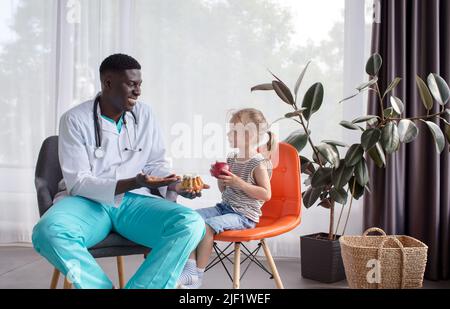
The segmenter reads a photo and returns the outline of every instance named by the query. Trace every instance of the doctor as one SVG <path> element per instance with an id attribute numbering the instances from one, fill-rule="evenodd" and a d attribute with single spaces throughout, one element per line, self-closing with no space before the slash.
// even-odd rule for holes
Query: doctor
<path id="1" fill-rule="evenodd" d="M 63 179 L 53 205 L 43 216 L 33 229 L 32 240 L 35 249 L 60 271 L 71 280 L 76 288 L 112 288 L 113 284 L 86 249 L 102 241 L 112 230 L 135 242 L 153 249 L 150 254 L 127 284 L 125 288 L 175 288 L 178 278 L 191 251 L 195 249 L 205 233 L 205 223 L 195 211 L 174 202 L 178 194 L 190 198 L 196 197 L 181 190 L 179 177 L 170 173 L 168 163 L 165 159 L 165 149 L 157 119 L 150 106 L 136 101 L 141 93 L 141 66 L 134 58 L 122 54 L 115 54 L 105 59 L 100 66 L 100 75 L 102 91 L 95 99 L 81 104 L 68 111 L 61 117 L 59 133 L 59 156 Z"/>

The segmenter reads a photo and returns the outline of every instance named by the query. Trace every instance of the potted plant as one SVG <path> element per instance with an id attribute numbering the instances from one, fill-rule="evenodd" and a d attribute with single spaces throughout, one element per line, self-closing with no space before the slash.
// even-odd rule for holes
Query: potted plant
<path id="1" fill-rule="evenodd" d="M 373 160 L 378 168 L 384 168 L 387 156 L 397 151 L 401 143 L 410 143 L 418 136 L 419 130 L 416 124 L 421 121 L 426 124 L 434 139 L 437 153 L 441 153 L 445 147 L 445 138 L 450 144 L 450 123 L 441 116 L 450 115 L 450 110 L 445 108 L 450 98 L 450 90 L 445 80 L 436 74 L 429 74 L 426 82 L 416 75 L 416 83 L 423 103 L 427 111 L 426 115 L 408 118 L 403 115 L 404 105 L 401 99 L 391 94 L 401 81 L 399 77 L 395 78 L 383 92 L 378 85 L 378 73 L 382 65 L 382 57 L 378 54 L 374 54 L 368 60 L 365 68 L 370 80 L 358 86 L 355 94 L 339 102 L 343 102 L 365 91 L 373 91 L 383 112 L 379 115 L 364 115 L 351 121 L 343 120 L 339 124 L 347 129 L 359 132 L 361 142 L 350 145 L 340 141 L 324 140 L 318 144 L 314 142 L 309 126 L 312 117 L 320 108 L 323 102 L 324 88 L 320 82 L 313 84 L 305 93 L 300 107 L 298 91 L 309 63 L 305 67 L 298 78 L 293 91 L 282 81 L 272 73 L 274 80 L 270 83 L 255 86 L 250 90 L 273 90 L 282 101 L 294 110 L 276 121 L 286 119 L 297 122 L 301 130 L 293 132 L 285 141 L 295 147 L 300 153 L 305 146 L 309 145 L 313 151 L 311 159 L 300 154 L 301 172 L 307 176 L 302 194 L 303 205 L 308 208 L 316 204 L 329 210 L 329 227 L 328 232 L 317 233 L 301 237 L 301 261 L 303 277 L 329 283 L 346 279 L 340 253 L 338 229 L 343 221 L 342 234 L 345 234 L 353 199 L 360 199 L 366 190 L 369 192 L 369 172 L 365 159 Z M 341 208 L 337 224 L 335 226 L 335 203 L 343 205 L 349 204 L 345 220 L 341 220 L 344 208 Z M 440 112 L 430 114 L 434 101 L 441 105 Z M 442 120 L 445 128 L 444 132 L 433 120 Z M 385 109 L 383 104 L 387 99 L 391 105 Z"/>

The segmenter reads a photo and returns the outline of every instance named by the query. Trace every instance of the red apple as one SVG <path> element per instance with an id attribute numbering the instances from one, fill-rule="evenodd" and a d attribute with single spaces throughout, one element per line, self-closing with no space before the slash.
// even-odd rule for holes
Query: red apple
<path id="1" fill-rule="evenodd" d="M 219 162 L 215 161 L 217 162 L 211 166 L 210 172 L 212 176 L 217 178 L 220 175 L 225 175 L 227 174 L 223 173 L 223 170 L 229 171 L 230 167 L 229 166 L 226 162 Z"/>

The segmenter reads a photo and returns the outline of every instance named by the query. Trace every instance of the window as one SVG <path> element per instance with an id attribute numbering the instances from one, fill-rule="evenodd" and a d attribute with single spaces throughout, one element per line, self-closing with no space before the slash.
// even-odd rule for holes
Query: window
<path id="1" fill-rule="evenodd" d="M 3 95 L 0 101 L 3 108 L 0 155 L 0 242 L 17 241 L 30 241 L 31 229 L 38 218 L 33 180 L 34 168 L 40 146 L 45 137 L 56 134 L 59 116 L 71 107 L 94 96 L 99 89 L 98 66 L 105 57 L 116 52 L 128 53 L 137 58 L 143 66 L 143 84 L 141 100 L 152 106 L 162 127 L 174 170 L 179 174 L 198 173 L 209 183 L 214 184 L 214 180 L 208 176 L 209 165 L 216 160 L 222 160 L 227 151 L 225 126 L 232 110 L 244 107 L 254 107 L 263 111 L 270 122 L 291 111 L 287 104 L 282 104 L 273 92 L 249 92 L 252 86 L 272 80 L 269 69 L 292 87 L 305 64 L 312 60 L 300 90 L 300 98 L 314 82 L 321 81 L 325 88 L 324 104 L 311 123 L 314 141 L 319 142 L 324 139 L 343 139 L 343 131 L 337 124 L 349 114 L 363 112 L 363 105 L 353 102 L 346 105 L 337 103 L 364 78 L 364 62 L 368 53 L 360 48 L 366 42 L 364 21 L 365 5 L 359 0 L 185 0 L 66 0 L 62 1 L 6 0 L 0 3 L 0 88 Z M 319 208 L 305 212 L 301 230 L 326 228 L 327 216 Z M 220 198 L 218 189 L 212 189 L 200 200 L 182 202 L 195 208 L 214 205 Z M 298 243 L 294 233 L 274 242 L 280 255 L 297 255 L 297 249 L 277 245 Z M 281 140 L 298 127 L 294 122 L 284 121 L 279 124 L 278 136 Z M 360 218 L 355 218 L 354 228 L 359 229 Z"/>

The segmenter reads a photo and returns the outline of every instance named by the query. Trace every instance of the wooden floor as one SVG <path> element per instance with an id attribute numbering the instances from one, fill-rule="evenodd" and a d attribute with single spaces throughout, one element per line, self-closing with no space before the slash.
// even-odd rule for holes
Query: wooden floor
<path id="1" fill-rule="evenodd" d="M 26 247 L 0 247 L 0 289 L 9 288 L 30 288 L 32 289 L 41 288 L 45 289 L 49 287 L 53 269 L 50 264 L 36 253 L 32 248 Z M 324 284 L 302 278 L 300 272 L 300 263 L 298 259 L 275 259 L 279 272 L 285 288 L 295 289 L 308 288 L 348 288 L 345 281 L 332 284 Z M 269 279 L 267 274 L 254 265 L 252 265 L 240 284 L 240 288 L 259 288 L 264 289 L 271 288 L 275 288 L 274 280 Z M 227 289 L 232 287 L 231 282 L 228 278 L 224 270 L 218 265 L 213 270 L 206 273 L 204 281 L 203 288 Z M 116 258 L 97 259 L 99 263 L 111 279 L 116 286 L 118 286 L 118 280 Z M 143 261 L 143 256 L 130 256 L 125 258 L 125 279 L 128 280 Z M 443 281 L 439 282 L 425 281 L 424 288 L 443 288 L 450 289 L 450 281 Z M 62 287 L 63 281 L 61 275 L 58 288 Z M 244 265 L 240 268 L 245 269 L 246 265 Z"/>

